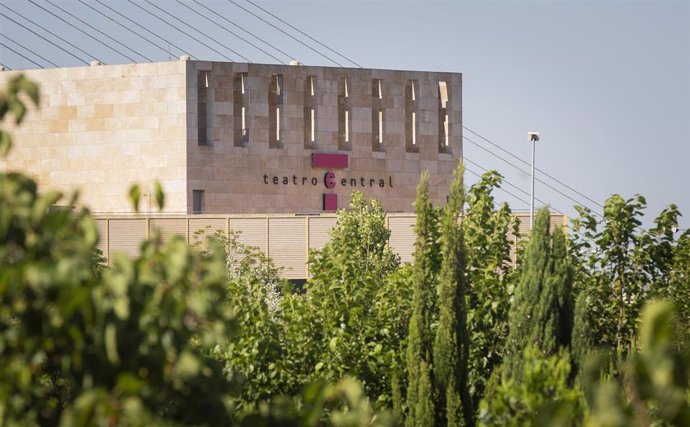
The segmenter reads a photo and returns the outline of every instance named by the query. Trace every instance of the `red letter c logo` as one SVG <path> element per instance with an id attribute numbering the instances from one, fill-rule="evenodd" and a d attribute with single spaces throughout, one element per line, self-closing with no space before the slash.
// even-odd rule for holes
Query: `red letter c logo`
<path id="1" fill-rule="evenodd" d="M 329 189 L 333 189 L 335 186 L 335 174 L 332 172 L 327 172 L 324 177 L 324 183 L 326 188 Z"/>

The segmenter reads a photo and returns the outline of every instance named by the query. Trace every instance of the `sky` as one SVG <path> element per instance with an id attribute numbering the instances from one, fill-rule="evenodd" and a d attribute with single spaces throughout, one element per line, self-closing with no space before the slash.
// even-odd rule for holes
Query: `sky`
<path id="1" fill-rule="evenodd" d="M 161 61 L 187 53 L 198 59 L 245 62 L 274 63 L 296 59 L 307 65 L 356 66 L 333 51 L 366 68 L 400 69 L 463 72 L 464 154 L 468 171 L 466 181 L 471 184 L 482 169 L 495 169 L 505 176 L 504 188 L 519 198 L 498 190 L 496 199 L 508 201 L 514 210 L 529 210 L 531 144 L 527 138 L 527 131 L 540 131 L 535 166 L 581 194 L 577 194 L 542 174 L 536 175 L 560 193 L 537 181 L 534 196 L 559 211 L 574 216 L 573 204 L 581 204 L 601 213 L 605 199 L 616 193 L 628 198 L 641 193 L 647 201 L 644 224 L 648 227 L 664 207 L 674 202 L 684 214 L 679 228 L 690 229 L 690 1 L 570 1 L 310 0 L 224 0 L 100 0 L 2 0 L 0 12 L 86 60 L 96 57 L 105 63 Z M 52 67 L 35 53 L 61 66 L 76 66 L 84 63 L 0 15 L 0 63 L 13 69 L 37 67 L 10 50 L 15 50 L 46 67 Z M 87 4 L 159 45 L 155 46 L 90 9 Z M 256 4 L 333 50 L 325 48 L 265 13 Z M 308 48 L 252 15 L 248 10 L 306 44 Z M 106 8 L 105 4 L 143 26 L 138 27 Z M 226 30 L 234 32 L 272 55 L 268 56 Z M 184 31 L 186 35 L 142 9 L 152 12 Z M 191 11 L 201 12 L 222 25 L 216 25 Z M 50 35 L 15 13 L 54 33 Z M 521 171 L 504 162 L 501 157 L 521 167 Z M 62 21 L 72 22 L 81 32 Z"/>

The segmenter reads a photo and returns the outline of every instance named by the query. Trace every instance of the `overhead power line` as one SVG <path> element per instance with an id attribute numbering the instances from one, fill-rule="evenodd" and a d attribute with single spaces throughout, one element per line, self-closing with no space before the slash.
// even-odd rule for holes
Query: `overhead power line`
<path id="1" fill-rule="evenodd" d="M 88 65 L 89 62 L 73 54 L 72 52 L 68 51 L 62 47 L 50 40 L 32 30 L 28 28 L 22 24 L 9 17 L 1 12 L 0 11 L 0 15 L 11 21 L 17 25 L 21 27 L 54 46 L 71 56 L 84 63 Z M 36 24 L 32 21 L 22 16 L 26 20 L 43 29 L 47 32 L 49 32 L 39 25 Z M 7 7 L 1 4 L 0 5 L 1 6 L 6 8 Z M 59 37 L 58 38 L 64 41 L 65 40 Z M 11 11 L 8 7 L 7 9 Z"/>
<path id="2" fill-rule="evenodd" d="M 169 21 L 146 9 L 131 0 L 127 0 L 127 1 L 143 11 L 163 22 L 169 26 L 180 32 L 190 38 L 201 44 L 226 59 L 230 61 L 234 61 L 233 59 L 222 53 L 190 34 L 181 29 L 177 26 L 169 22 Z"/>
<path id="3" fill-rule="evenodd" d="M 24 46 L 13 40 L 9 38 L 4 35 L 1 36 L 23 49 L 31 53 L 46 62 L 54 66 L 54 67 L 58 67 L 58 65 L 49 60 L 25 46 Z"/>
<path id="4" fill-rule="evenodd" d="M 467 137 L 463 136 L 463 140 L 464 139 L 481 149 L 498 158 L 518 170 L 525 173 L 530 173 L 523 169 L 512 162 L 484 147 L 475 141 Z M 579 205 L 585 205 L 580 201 L 575 199 L 544 181 L 540 179 L 535 177 L 535 179 L 544 185 L 566 198 Z M 591 211 L 596 215 L 602 217 L 602 214 L 593 210 Z"/>
<path id="5" fill-rule="evenodd" d="M 13 52 L 26 60 L 31 63 L 40 68 L 44 69 L 45 67 L 35 62 L 26 56 L 10 47 L 1 42 L 0 41 L 0 46 L 2 46 Z M 9 67 L 5 67 L 8 68 L 9 70 Z"/>
<path id="6" fill-rule="evenodd" d="M 592 199 L 573 188 L 565 183 L 542 170 L 535 167 L 535 170 L 539 172 L 553 180 L 573 192 L 589 201 L 599 207 L 603 209 L 604 207 L 602 204 Z M 526 166 L 531 167 L 530 163 L 529 163 L 511 152 L 503 148 L 497 144 L 492 141 L 469 128 L 463 125 L 463 128 L 495 147 L 519 161 L 526 165 Z"/>
<path id="7" fill-rule="evenodd" d="M 180 52 L 184 54 L 185 53 L 189 54 L 192 59 L 197 59 L 186 50 L 172 43 L 168 40 L 162 37 L 145 27 L 123 14 L 112 8 L 99 0 L 94 0 L 98 3 L 109 10 L 118 15 L 152 35 L 163 41 L 169 45 L 175 47 Z M 170 54 L 169 50 L 165 51 Z"/>
<path id="8" fill-rule="evenodd" d="M 246 1 L 282 23 L 288 26 L 294 30 L 332 52 L 348 61 L 358 67 L 363 69 L 363 67 L 354 61 L 347 57 L 324 44 L 300 30 L 269 11 L 263 8 L 250 0 L 246 0 Z"/>
<path id="9" fill-rule="evenodd" d="M 81 0 L 79 0 L 79 4 L 80 3 L 102 16 L 107 19 L 108 19 L 131 33 L 145 40 L 160 49 L 165 53 L 169 53 L 166 49 L 160 46 L 133 30 L 127 26 L 122 24 L 89 4 Z M 149 60 L 149 63 L 153 61 L 142 54 L 137 52 L 137 55 Z M 103 3 L 97 2 L 101 4 Z"/>
<path id="10" fill-rule="evenodd" d="M 148 0 L 143 0 L 147 3 L 162 12 L 197 32 L 197 33 L 201 34 L 212 41 L 238 56 L 242 58 L 248 62 L 253 62 L 238 52 L 230 48 L 226 45 L 220 42 L 214 38 L 200 31 L 193 26 L 185 22 L 169 12 L 159 7 L 150 1 Z"/>
<path id="11" fill-rule="evenodd" d="M 530 193 L 515 185 L 504 177 L 501 179 L 504 183 L 527 196 L 530 197 Z M 468 162 L 473 165 L 477 167 L 484 172 L 488 172 L 488 169 L 483 167 L 477 163 L 471 160 L 465 156 L 463 158 L 463 162 Z M 554 211 L 558 213 L 563 214 L 563 213 L 554 207 L 553 204 L 548 203 L 540 199 L 535 197 L 536 201 L 544 205 L 551 205 Z M 514 197 L 521 201 L 526 202 L 524 203 L 528 204 L 530 203 L 520 198 L 512 193 L 508 193 Z M 507 192 L 504 188 L 503 190 Z"/>
<path id="12" fill-rule="evenodd" d="M 29 2 L 38 7 L 80 32 L 111 50 L 128 59 L 133 62 L 137 62 L 135 59 L 95 37 L 51 11 L 38 4 L 32 0 L 28 0 Z M 44 0 L 49 4 L 76 20 L 97 32 L 147 60 L 152 61 L 151 59 L 132 49 L 101 31 L 92 26 L 83 20 L 77 17 L 49 0 Z"/>
<path id="13" fill-rule="evenodd" d="M 470 160 L 465 157 L 457 157 L 453 154 L 451 154 L 458 162 L 462 161 L 464 166 L 465 170 L 480 178 L 483 176 L 467 167 L 465 163 L 466 161 L 476 166 L 485 172 L 488 172 L 488 170 L 475 162 Z M 517 200 L 529 205 L 529 202 L 517 195 L 501 186 L 499 186 L 498 189 L 507 194 L 513 197 Z M 504 177 L 502 177 L 502 182 L 505 183 L 521 192 L 527 193 L 521 189 L 513 184 L 507 179 Z M 560 214 L 565 215 L 564 213 L 557 209 L 551 204 L 545 202 L 541 200 L 537 199 L 541 203 L 545 205 L 550 205 L 554 211 Z M 498 206 L 498 202 L 494 201 L 494 205 Z"/>
<path id="14" fill-rule="evenodd" d="M 293 58 L 288 54 L 239 25 L 231 21 L 217 12 L 196 0 L 192 0 L 197 4 L 214 14 L 228 23 L 242 30 L 284 55 L 289 60 Z M 182 5 L 197 14 L 212 22 L 219 27 L 243 41 L 244 41 L 262 52 L 274 59 L 280 63 L 283 61 L 275 56 L 259 47 L 230 30 L 192 8 L 181 1 L 176 0 Z"/>
<path id="15" fill-rule="evenodd" d="M 498 189 L 502 191 L 511 196 L 517 200 L 522 202 L 526 204 L 528 206 L 529 202 L 502 187 L 498 187 Z M 479 178 L 481 178 L 481 174 L 477 173 L 477 172 L 472 170 L 472 169 L 465 166 L 465 170 L 478 177 Z M 494 201 L 495 205 L 498 205 L 498 203 Z"/>
<path id="16" fill-rule="evenodd" d="M 267 21 L 253 12 L 245 8 L 232 0 L 227 0 L 231 3 L 248 13 L 270 26 L 291 38 L 306 47 L 339 66 L 343 68 L 343 65 L 326 55 L 303 42 L 275 25 Z"/>

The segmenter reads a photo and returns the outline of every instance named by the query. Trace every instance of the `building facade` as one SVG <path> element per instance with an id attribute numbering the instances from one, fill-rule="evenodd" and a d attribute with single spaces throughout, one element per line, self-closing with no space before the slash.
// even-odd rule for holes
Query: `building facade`
<path id="1" fill-rule="evenodd" d="M 0 169 L 21 170 L 33 176 L 42 186 L 68 191 L 79 188 L 82 203 L 101 214 L 128 214 L 133 212 L 127 196 L 130 185 L 138 182 L 143 190 L 143 212 L 152 210 L 151 194 L 154 180 L 160 180 L 166 193 L 165 214 L 313 214 L 345 207 L 353 189 L 380 200 L 388 212 L 412 213 L 415 190 L 422 169 L 430 172 L 430 197 L 435 204 L 445 203 L 453 171 L 462 157 L 462 79 L 460 73 L 447 73 L 192 61 L 184 58 L 178 61 L 141 64 L 109 65 L 22 71 L 41 85 L 41 107 L 31 112 L 23 124 L 13 131 L 17 142 L 8 158 L 0 161 Z M 0 72 L 0 88 L 14 72 Z"/>
<path id="2" fill-rule="evenodd" d="M 430 197 L 435 205 L 445 204 L 454 170 L 462 159 L 462 74 L 446 73 L 191 61 L 182 57 L 179 61 L 140 64 L 108 65 L 21 71 L 41 86 L 41 108 L 31 110 L 20 127 L 2 123 L 16 138 L 9 156 L 0 160 L 0 170 L 19 170 L 34 177 L 43 188 L 80 192 L 80 201 L 94 212 L 100 235 L 99 248 L 110 261 L 116 252 L 137 256 L 142 242 L 157 232 L 164 241 L 177 234 L 192 244 L 203 243 L 203 234 L 237 232 L 240 241 L 257 247 L 273 259 L 285 278 L 303 279 L 309 276 L 308 251 L 321 248 L 329 239 L 329 232 L 336 222 L 335 209 L 346 207 L 353 189 L 380 200 L 388 214 L 389 246 L 405 262 L 411 261 L 415 237 L 413 203 L 420 173 L 429 171 Z M 151 195 L 155 180 L 162 183 L 166 196 L 166 208 L 158 213 Z M 143 188 L 139 214 L 134 212 L 127 195 L 134 182 Z M 17 72 L 1 71 L 0 88 Z M 551 226 L 564 226 L 567 218 L 554 214 Z M 528 225 L 527 214 L 517 214 L 523 233 Z"/>

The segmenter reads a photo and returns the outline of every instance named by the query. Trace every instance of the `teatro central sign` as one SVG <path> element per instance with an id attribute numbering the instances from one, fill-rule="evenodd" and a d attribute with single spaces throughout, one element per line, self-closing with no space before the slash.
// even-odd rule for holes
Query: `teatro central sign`
<path id="1" fill-rule="evenodd" d="M 393 188 L 392 176 L 388 176 L 387 180 L 380 178 L 352 177 L 346 177 L 340 178 L 333 172 L 326 172 L 324 176 L 320 178 L 313 176 L 309 177 L 293 175 L 291 176 L 281 176 L 264 174 L 263 177 L 264 184 L 285 185 L 299 185 L 306 186 L 308 185 L 317 186 L 321 183 L 326 189 L 334 189 L 338 184 L 343 187 L 378 187 L 383 188 L 388 187 Z"/>
<path id="2" fill-rule="evenodd" d="M 263 181 L 265 185 L 318 186 L 323 185 L 326 191 L 323 195 L 323 211 L 333 211 L 337 210 L 337 194 L 328 192 L 328 190 L 333 190 L 336 186 L 362 188 L 366 187 L 393 188 L 392 176 L 388 176 L 387 179 L 358 176 L 340 176 L 331 170 L 345 169 L 348 167 L 349 159 L 347 154 L 334 154 L 312 153 L 311 158 L 311 164 L 314 169 L 329 169 L 321 178 L 314 176 L 299 176 L 297 175 L 285 176 L 263 174 Z"/>

